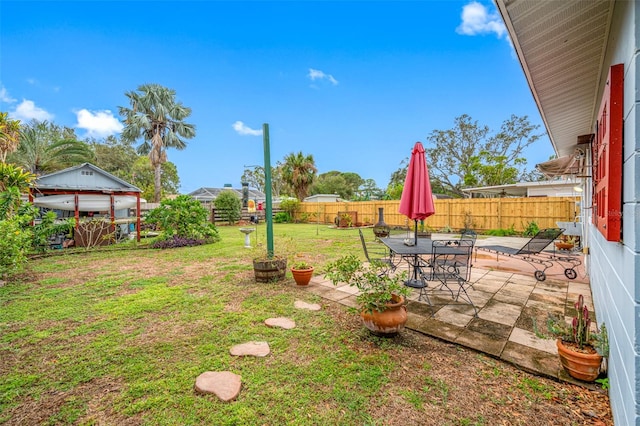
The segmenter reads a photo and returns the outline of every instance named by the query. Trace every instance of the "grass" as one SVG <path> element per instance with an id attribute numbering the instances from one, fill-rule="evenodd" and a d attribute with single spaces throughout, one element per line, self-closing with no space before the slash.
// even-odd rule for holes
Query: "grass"
<path id="1" fill-rule="evenodd" d="M 296 288 L 289 273 L 284 283 L 255 284 L 250 259 L 265 248 L 244 249 L 244 235 L 235 227 L 220 226 L 222 242 L 212 245 L 166 250 L 100 251 L 48 257 L 30 261 L 26 272 L 0 287 L 0 424 L 151 424 L 156 425 L 243 424 L 493 424 L 503 416 L 504 407 L 491 403 L 498 397 L 515 402 L 535 399 L 538 405 L 550 403 L 549 395 L 562 395 L 556 386 L 469 351 L 406 331 L 394 339 L 377 338 L 363 329 L 357 317 L 344 308 Z M 289 248 L 292 258 L 303 258 L 321 271 L 325 263 L 347 252 L 362 253 L 356 230 L 339 230 L 317 225 L 275 225 L 276 252 Z M 194 393 L 195 378 L 203 372 L 228 370 L 242 376 L 242 390 L 236 402 L 222 403 L 213 396 Z M 264 358 L 240 358 L 229 355 L 231 346 L 253 340 L 270 342 L 271 354 Z M 296 320 L 297 328 L 285 330 L 266 327 L 263 320 L 282 315 Z M 296 310 L 292 305 L 299 299 L 323 304 L 319 312 Z M 264 224 L 251 237 L 260 244 L 266 240 Z M 468 390 L 481 386 L 485 396 L 474 398 Z M 463 383 L 451 375 L 459 373 L 473 382 Z"/>

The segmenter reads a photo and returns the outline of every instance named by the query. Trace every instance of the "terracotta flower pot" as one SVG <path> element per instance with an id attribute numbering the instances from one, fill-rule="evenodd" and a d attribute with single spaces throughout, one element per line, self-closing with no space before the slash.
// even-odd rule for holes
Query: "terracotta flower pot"
<path id="1" fill-rule="evenodd" d="M 574 378 L 588 382 L 592 382 L 598 377 L 602 360 L 602 356 L 597 353 L 591 346 L 584 346 L 590 353 L 584 353 L 575 351 L 571 347 L 566 345 L 561 339 L 557 339 L 557 345 L 559 357 L 562 365 L 569 375 Z"/>
<path id="2" fill-rule="evenodd" d="M 407 320 L 407 312 L 404 303 L 404 298 L 401 296 L 394 295 L 392 301 L 386 304 L 387 308 L 383 311 L 363 312 L 360 313 L 366 328 L 376 335 L 393 335 L 403 330 Z"/>
<path id="3" fill-rule="evenodd" d="M 294 279 L 297 285 L 302 286 L 308 285 L 313 275 L 314 270 L 313 266 L 307 269 L 296 269 L 292 267 L 291 270 Z"/>
<path id="4" fill-rule="evenodd" d="M 574 244 L 573 243 L 565 242 L 556 242 L 555 244 L 558 249 L 561 250 L 572 250 L 574 246 Z"/>

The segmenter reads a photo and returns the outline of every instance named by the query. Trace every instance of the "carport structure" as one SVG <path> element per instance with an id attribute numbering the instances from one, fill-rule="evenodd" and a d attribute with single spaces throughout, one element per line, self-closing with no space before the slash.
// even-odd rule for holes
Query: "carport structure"
<path id="1" fill-rule="evenodd" d="M 119 212 L 125 211 L 128 219 L 128 209 L 136 207 L 136 229 L 140 231 L 140 206 L 141 202 L 140 189 L 90 163 L 84 163 L 63 170 L 39 177 L 29 194 L 29 201 L 34 203 L 34 205 L 55 210 L 72 211 L 75 219 L 75 227 L 77 232 L 80 222 L 80 212 L 108 212 L 110 220 L 110 231 L 115 233 L 116 220 Z M 140 233 L 137 231 L 137 240 L 140 241 Z"/>

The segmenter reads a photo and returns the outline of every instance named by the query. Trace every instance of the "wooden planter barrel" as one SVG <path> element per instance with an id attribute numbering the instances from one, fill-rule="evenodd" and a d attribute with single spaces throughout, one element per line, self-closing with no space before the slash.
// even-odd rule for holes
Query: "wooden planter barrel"
<path id="1" fill-rule="evenodd" d="M 287 258 L 273 258 L 271 259 L 254 259 L 253 262 L 255 278 L 256 282 L 270 282 L 279 281 L 285 278 L 287 267 Z"/>

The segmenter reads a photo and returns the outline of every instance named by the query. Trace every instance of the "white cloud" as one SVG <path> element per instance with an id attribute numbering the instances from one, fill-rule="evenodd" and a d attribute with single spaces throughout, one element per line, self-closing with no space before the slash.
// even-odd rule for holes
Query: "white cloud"
<path id="1" fill-rule="evenodd" d="M 330 82 L 330 83 L 334 85 L 338 85 L 338 81 L 330 74 L 325 74 L 323 71 L 310 68 L 309 71 L 308 76 L 311 81 L 320 80 L 326 80 Z"/>
<path id="2" fill-rule="evenodd" d="M 12 118 L 21 120 L 21 121 L 25 122 L 29 121 L 33 119 L 40 121 L 50 120 L 54 118 L 54 115 L 39 107 L 35 106 L 35 102 L 28 100 L 24 99 L 10 114 Z"/>
<path id="3" fill-rule="evenodd" d="M 16 102 L 16 99 L 10 97 L 8 92 L 4 86 L 0 87 L 0 102 L 12 103 Z"/>
<path id="4" fill-rule="evenodd" d="M 110 110 L 99 111 L 93 112 L 86 109 L 82 109 L 76 112 L 77 120 L 78 122 L 75 127 L 87 130 L 87 137 L 103 138 L 121 132 L 123 128 L 123 124 L 114 116 Z"/>
<path id="5" fill-rule="evenodd" d="M 244 124 L 242 121 L 236 121 L 232 126 L 233 128 L 238 134 L 243 135 L 249 135 L 258 136 L 262 135 L 262 130 L 258 130 L 252 129 Z"/>
<path id="6" fill-rule="evenodd" d="M 461 17 L 462 21 L 456 30 L 457 33 L 465 35 L 474 35 L 495 33 L 500 38 L 506 34 L 506 29 L 500 16 L 496 13 L 490 13 L 488 9 L 481 3 L 474 1 L 463 7 Z"/>

